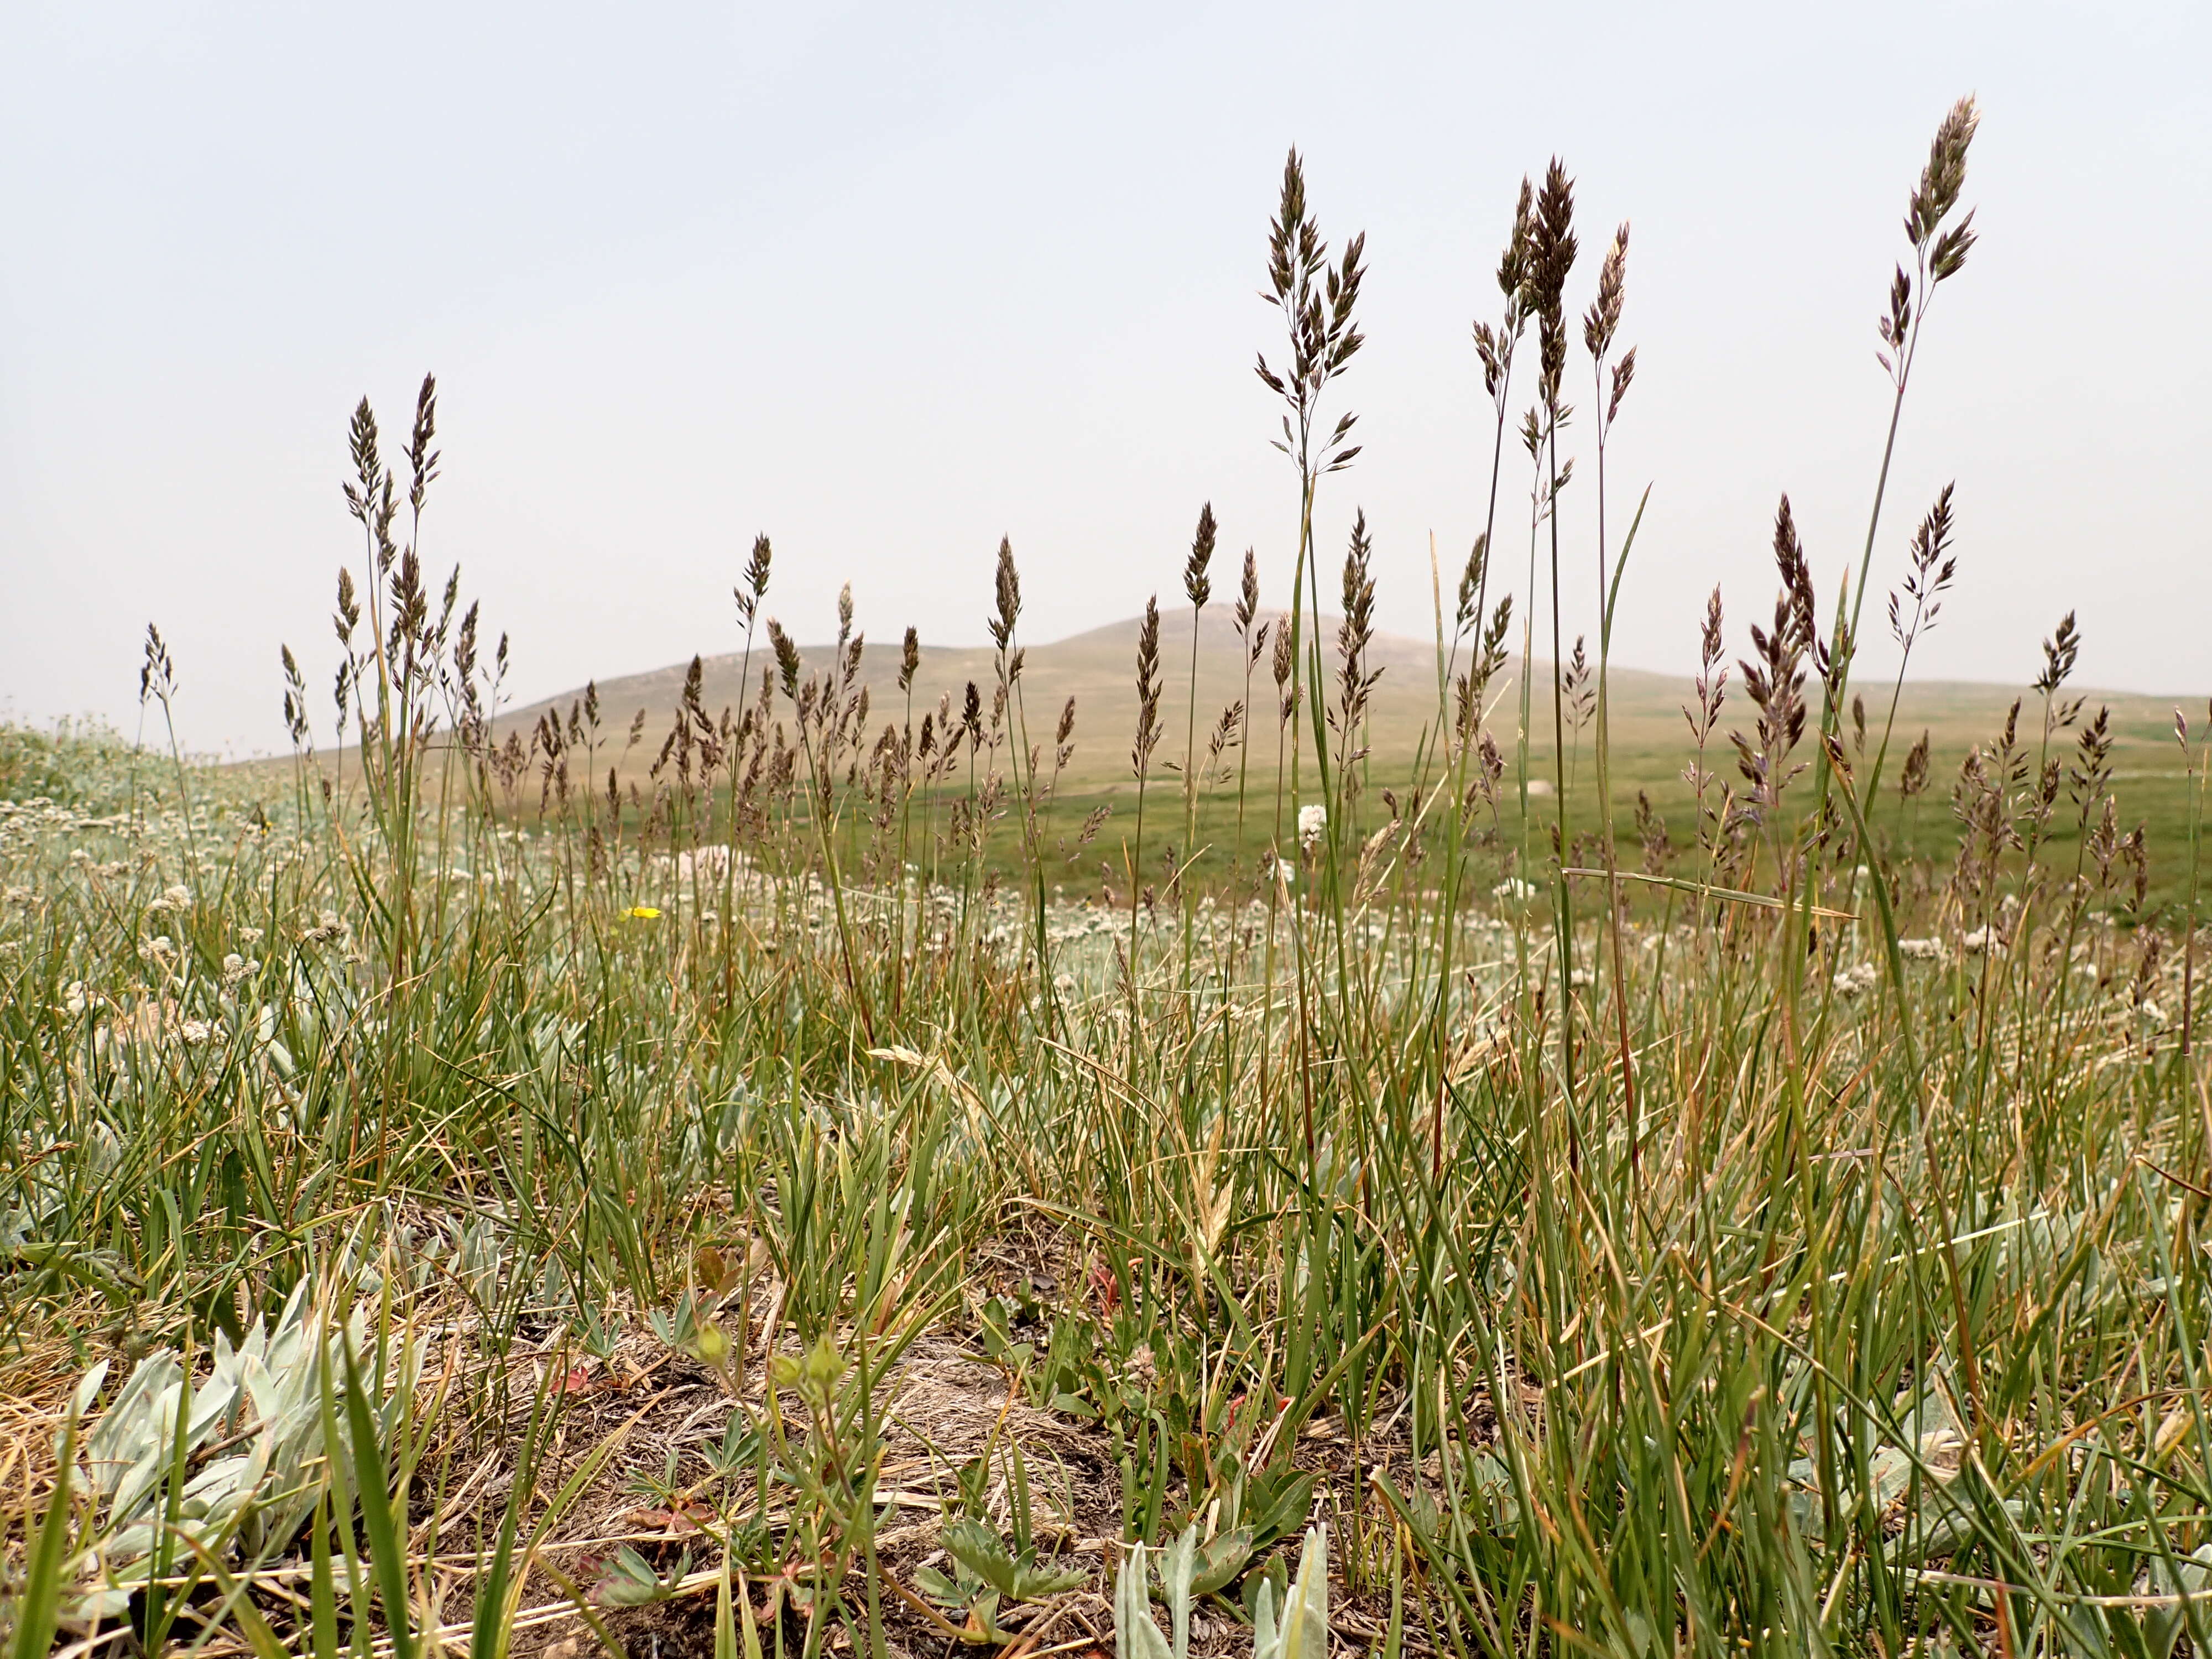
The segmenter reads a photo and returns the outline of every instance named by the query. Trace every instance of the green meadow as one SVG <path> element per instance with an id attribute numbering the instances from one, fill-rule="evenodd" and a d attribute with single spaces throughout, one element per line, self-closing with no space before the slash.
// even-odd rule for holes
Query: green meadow
<path id="1" fill-rule="evenodd" d="M 416 551 L 439 498 L 435 383 L 397 442 L 363 400 L 342 456 L 362 552 L 336 585 L 338 684 L 313 688 L 285 653 L 289 757 L 227 768 L 191 758 L 184 665 L 149 630 L 139 744 L 93 726 L 0 729 L 0 1642 L 11 1655 L 934 1656 L 1720 1656 L 2200 1653 L 2212 1613 L 2212 1235 L 2200 842 L 2212 729 L 2158 700 L 2081 690 L 2064 630 L 2018 689 L 1918 682 L 1911 657 L 1953 576 L 1951 507 L 1881 500 L 1863 559 L 1814 578 L 1780 501 L 1772 590 L 1713 623 L 1685 680 L 1613 666 L 1611 602 L 1539 627 L 1497 570 L 1589 559 L 1547 509 L 1568 484 L 1601 497 L 1613 422 L 1643 418 L 1622 327 L 1627 243 L 1577 226 L 1564 169 L 1526 183 L 1476 337 L 1509 502 L 1466 563 L 1436 572 L 1432 639 L 1377 633 L 1372 548 L 1310 533 L 1353 456 L 1364 245 L 1325 234 L 1293 153 L 1257 269 L 1282 332 L 1262 362 L 1303 525 L 1290 592 L 1248 586 L 1202 511 L 1145 617 L 1058 643 L 1027 640 L 1019 560 L 1001 550 L 985 648 L 940 650 L 891 629 L 779 620 L 773 540 L 732 561 L 736 651 L 518 708 L 495 625 Z M 1970 265 L 1972 101 L 1958 105 L 1912 185 L 1881 336 L 1900 408 L 1930 294 Z M 1617 596 L 1635 503 L 1611 499 L 1596 553 Z M 1856 666 L 1894 599 L 1902 686 Z"/>

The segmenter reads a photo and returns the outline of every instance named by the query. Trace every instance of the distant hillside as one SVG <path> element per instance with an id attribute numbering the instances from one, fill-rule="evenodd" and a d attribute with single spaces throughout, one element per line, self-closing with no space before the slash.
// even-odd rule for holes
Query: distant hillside
<path id="1" fill-rule="evenodd" d="M 1131 617 L 1050 643 L 1026 645 L 1019 687 L 1031 741 L 1048 744 L 1065 702 L 1075 700 L 1075 753 L 1062 787 L 1069 793 L 1112 791 L 1128 780 L 1136 711 L 1134 671 L 1139 620 Z M 1681 709 L 1692 693 L 1685 678 L 1615 667 L 1609 680 L 1615 763 L 1625 785 L 1664 784 L 1687 763 L 1692 747 Z M 1383 671 L 1370 699 L 1371 764 L 1378 775 L 1407 765 L 1437 710 L 1437 669 L 1432 641 L 1378 635 L 1370 651 L 1370 666 Z M 1931 731 L 1938 790 L 1970 744 L 1993 738 L 2019 689 L 1977 683 L 1918 682 L 1906 684 L 1898 718 L 1899 747 Z M 645 713 L 644 738 L 618 763 L 625 777 L 641 774 L 657 751 L 678 703 L 688 663 L 598 683 L 603 749 L 618 752 L 635 714 Z M 2115 761 L 2122 774 L 2179 775 L 2169 702 L 2138 695 L 2086 692 L 2088 709 L 2110 705 L 2117 738 Z M 1243 653 L 1224 605 L 1208 611 L 1197 640 L 1197 696 L 1200 742 L 1226 706 L 1246 696 Z M 957 709 L 971 679 L 988 702 L 996 676 L 990 647 L 923 647 L 913 695 L 915 722 L 948 696 Z M 1182 610 L 1162 613 L 1160 636 L 1163 738 L 1154 763 L 1182 759 L 1192 658 L 1192 617 Z M 870 687 L 872 728 L 905 718 L 905 701 L 896 687 L 899 644 L 869 639 L 860 678 Z M 1273 767 L 1278 706 L 1266 651 L 1252 670 L 1251 764 Z M 703 704 L 714 714 L 742 701 L 739 653 L 702 658 Z M 1489 726 L 1509 749 L 1518 720 L 1517 660 L 1492 687 Z M 1533 746 L 1548 758 L 1552 726 L 1550 665 L 1540 661 L 1535 671 Z M 1711 766 L 1726 770 L 1726 733 L 1753 719 L 1733 672 Z M 584 695 L 580 689 L 503 714 L 499 727 L 527 731 L 548 708 L 566 712 Z M 1863 686 L 1876 737 L 1887 707 L 1887 684 Z M 772 659 L 763 635 L 751 654 L 752 695 Z M 2029 698 L 2021 717 L 2027 737 L 2039 737 L 2040 707 Z M 802 649 L 808 673 L 828 665 L 830 647 Z M 1326 659 L 1334 666 L 1336 620 L 1323 619 Z"/>

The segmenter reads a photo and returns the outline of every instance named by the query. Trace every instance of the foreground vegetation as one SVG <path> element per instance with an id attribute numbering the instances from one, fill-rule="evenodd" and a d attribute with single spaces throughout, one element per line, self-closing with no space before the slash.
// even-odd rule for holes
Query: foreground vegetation
<path id="1" fill-rule="evenodd" d="M 1521 198 L 1479 356 L 1497 410 L 1491 530 L 1440 615 L 1432 714 L 1408 757 L 1363 755 L 1374 690 L 1371 550 L 1354 528 L 1324 631 L 1316 507 L 1355 453 L 1336 384 L 1356 358 L 1362 243 L 1329 259 L 1291 158 L 1268 252 L 1289 358 L 1265 360 L 1304 524 L 1286 614 L 1263 612 L 1252 568 L 1231 598 L 1249 689 L 1218 715 L 1168 720 L 1157 609 L 1136 641 L 1131 782 L 1112 815 L 1066 823 L 1067 715 L 1025 699 L 1018 565 L 1001 550 L 990 684 L 939 705 L 865 695 L 850 603 L 833 654 L 811 665 L 767 613 L 767 540 L 740 579 L 743 706 L 687 697 L 653 765 L 613 775 L 596 706 L 512 733 L 495 726 L 505 660 L 416 554 L 437 459 L 428 383 L 395 477 L 365 404 L 351 434 L 366 568 L 341 580 L 337 734 L 319 756 L 308 692 L 288 652 L 289 787 L 80 734 L 1 734 L 0 1305 L 5 1311 L 5 1638 L 14 1651 L 416 1652 L 944 1650 L 1311 1653 L 1332 1639 L 1390 1654 L 2059 1651 L 2164 1656 L 2202 1641 L 2212 1577 L 2212 1431 L 2203 1392 L 2212 1099 L 2197 1039 L 2197 856 L 2207 733 L 2180 728 L 2189 803 L 2162 846 L 2122 826 L 2106 721 L 2070 699 L 2071 622 L 2053 634 L 2041 682 L 1948 784 L 1956 844 L 1939 864 L 1881 825 L 1947 786 L 1852 670 L 1883 519 L 1831 619 L 1784 501 L 1774 534 L 1781 596 L 1733 678 L 1716 594 L 1672 832 L 1616 817 L 1606 641 L 1638 512 L 1603 501 L 1605 441 L 1631 390 L 1623 228 L 1581 324 L 1593 401 L 1570 408 L 1572 189 L 1559 167 Z M 1972 248 L 1960 197 L 1974 112 L 1961 104 L 1933 144 L 1881 336 L 1900 406 L 1929 300 Z M 1948 491 L 1913 533 L 1888 617 L 1907 659 L 1954 576 Z M 1556 517 L 1577 431 L 1601 532 L 1583 640 Z M 1505 460 L 1516 430 L 1530 484 L 1526 580 L 1508 599 Z M 1218 602 L 1210 510 L 1182 572 L 1193 614 Z M 152 632 L 142 691 L 165 732 L 176 672 Z M 1070 844 L 1110 867 L 1096 889 L 1061 881 Z"/>

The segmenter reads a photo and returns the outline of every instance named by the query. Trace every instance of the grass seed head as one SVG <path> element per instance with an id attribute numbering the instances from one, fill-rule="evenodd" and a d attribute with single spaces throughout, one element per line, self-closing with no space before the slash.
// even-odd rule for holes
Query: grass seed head
<path id="1" fill-rule="evenodd" d="M 758 605 L 766 591 L 769 578 L 772 554 L 770 539 L 764 532 L 754 538 L 750 557 L 739 583 L 733 587 L 733 595 L 739 617 L 750 631 L 753 625 Z"/>
<path id="2" fill-rule="evenodd" d="M 1540 371 L 1542 401 L 1555 424 L 1565 416 L 1559 396 L 1567 356 L 1564 296 L 1565 286 L 1577 256 L 1578 244 L 1573 228 L 1573 184 L 1558 157 L 1553 158 L 1537 200 L 1531 233 L 1528 270 L 1529 308 L 1539 325 Z"/>
<path id="3" fill-rule="evenodd" d="M 1601 264 L 1597 294 L 1584 317 L 1584 339 L 1586 349 L 1593 359 L 1603 360 L 1609 352 L 1619 325 L 1625 299 L 1625 274 L 1630 227 L 1626 221 L 1619 228 Z"/>
<path id="4" fill-rule="evenodd" d="M 988 625 L 996 648 L 1003 653 L 1012 637 L 1021 606 L 1020 586 L 1009 538 L 1003 537 L 997 555 L 994 579 L 995 611 Z"/>
<path id="5" fill-rule="evenodd" d="M 796 702 L 799 693 L 799 681 L 801 662 L 798 648 L 776 619 L 771 617 L 766 624 L 780 674 L 782 691 L 786 698 Z"/>
<path id="6" fill-rule="evenodd" d="M 1210 501 L 1202 505 L 1184 572 L 1185 593 L 1194 609 L 1202 609 L 1211 598 L 1209 568 L 1217 542 L 1217 525 Z"/>

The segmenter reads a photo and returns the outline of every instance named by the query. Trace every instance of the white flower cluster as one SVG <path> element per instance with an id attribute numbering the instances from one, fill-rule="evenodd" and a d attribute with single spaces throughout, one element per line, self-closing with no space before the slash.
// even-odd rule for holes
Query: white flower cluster
<path id="1" fill-rule="evenodd" d="M 1301 847 L 1310 855 L 1319 845 L 1325 832 L 1328 820 L 1325 808 L 1320 804 L 1311 804 L 1300 807 L 1297 821 L 1298 836 Z"/>
<path id="2" fill-rule="evenodd" d="M 1835 991 L 1846 998 L 1852 998 L 1871 990 L 1880 982 L 1880 969 L 1872 963 L 1863 963 L 1852 967 L 1841 970 L 1834 975 L 1832 982 Z"/>

